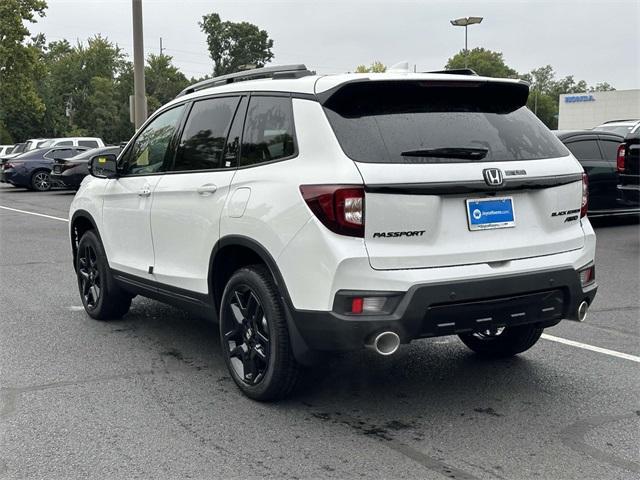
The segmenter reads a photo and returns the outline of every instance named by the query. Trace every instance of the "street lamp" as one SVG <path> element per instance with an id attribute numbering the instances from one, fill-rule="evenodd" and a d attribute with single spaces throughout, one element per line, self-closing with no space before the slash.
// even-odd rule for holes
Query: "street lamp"
<path id="1" fill-rule="evenodd" d="M 468 65 L 468 60 L 467 55 L 468 57 L 467 38 L 468 38 L 467 31 L 469 25 L 482 23 L 483 17 L 464 17 L 449 21 L 454 26 L 465 26 L 465 69 Z"/>

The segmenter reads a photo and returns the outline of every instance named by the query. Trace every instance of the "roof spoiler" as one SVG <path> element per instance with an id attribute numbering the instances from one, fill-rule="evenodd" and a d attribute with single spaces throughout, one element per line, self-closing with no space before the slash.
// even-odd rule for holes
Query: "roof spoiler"
<path id="1" fill-rule="evenodd" d="M 473 69 L 466 68 L 462 68 L 460 69 L 449 69 L 433 71 L 423 72 L 421 73 L 442 74 L 465 75 L 479 76 L 478 75 Z"/>
<path id="2" fill-rule="evenodd" d="M 179 93 L 176 98 L 207 88 L 244 81 L 264 78 L 279 79 L 288 78 L 286 79 L 299 78 L 315 74 L 315 72 L 308 70 L 304 64 L 294 64 L 290 65 L 274 66 L 269 67 L 257 68 L 219 76 L 196 83 L 186 88 Z"/>

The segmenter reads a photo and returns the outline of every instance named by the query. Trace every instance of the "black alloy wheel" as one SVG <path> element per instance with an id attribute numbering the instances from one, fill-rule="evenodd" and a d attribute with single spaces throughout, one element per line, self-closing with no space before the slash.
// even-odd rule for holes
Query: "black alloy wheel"
<path id="1" fill-rule="evenodd" d="M 231 277 L 226 284 L 221 300 L 219 320 L 221 350 L 230 375 L 240 390 L 250 398 L 260 401 L 271 401 L 286 397 L 293 391 L 300 373 L 300 367 L 293 354 L 282 295 L 269 270 L 263 265 L 258 264 L 240 268 Z"/>
<path id="2" fill-rule="evenodd" d="M 97 255 L 92 245 L 86 243 L 78 254 L 78 272 L 80 284 L 80 288 L 85 304 L 90 308 L 95 308 L 98 304 L 102 290 L 102 280 L 98 266 L 98 262 Z"/>
<path id="3" fill-rule="evenodd" d="M 222 348 L 227 348 L 231 366 L 239 378 L 248 385 L 254 386 L 262 381 L 268 368 L 270 355 L 269 324 L 260 300 L 254 291 L 247 284 L 241 284 L 234 287 L 230 300 L 224 308 L 228 309 L 222 328 L 225 344 Z"/>

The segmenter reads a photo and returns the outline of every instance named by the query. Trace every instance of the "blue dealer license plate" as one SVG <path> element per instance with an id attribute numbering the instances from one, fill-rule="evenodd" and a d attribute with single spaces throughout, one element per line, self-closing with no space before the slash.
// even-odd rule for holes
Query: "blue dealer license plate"
<path id="1" fill-rule="evenodd" d="M 466 200 L 469 230 L 481 230 L 515 227 L 515 214 L 513 206 L 513 199 L 510 197 L 503 197 L 499 198 L 471 199 Z"/>

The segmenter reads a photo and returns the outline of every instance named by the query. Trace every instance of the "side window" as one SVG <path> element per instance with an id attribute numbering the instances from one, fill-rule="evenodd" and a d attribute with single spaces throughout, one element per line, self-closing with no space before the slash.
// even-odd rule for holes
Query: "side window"
<path id="1" fill-rule="evenodd" d="M 161 172 L 164 164 L 173 151 L 170 144 L 175 132 L 184 109 L 184 104 L 159 114 L 136 138 L 131 147 L 123 158 L 120 167 L 124 175 L 140 175 Z"/>
<path id="2" fill-rule="evenodd" d="M 73 145 L 73 141 L 71 140 L 64 140 L 66 141 L 61 141 L 56 143 L 56 146 L 69 146 Z"/>
<path id="3" fill-rule="evenodd" d="M 616 162 L 617 152 L 618 147 L 621 142 L 617 142 L 613 140 L 600 139 L 600 145 L 602 149 L 603 155 L 606 160 L 614 163 Z"/>
<path id="4" fill-rule="evenodd" d="M 224 168 L 231 168 L 238 165 L 238 159 L 240 152 L 240 146 L 245 115 L 248 101 L 248 97 L 244 96 L 241 100 L 236 112 L 233 122 L 228 135 L 223 158 L 223 162 Z"/>
<path id="5" fill-rule="evenodd" d="M 243 133 L 241 153 L 240 166 L 247 166 L 284 158 L 294 155 L 295 151 L 292 105 L 289 97 L 254 96 L 250 99 Z"/>
<path id="6" fill-rule="evenodd" d="M 97 148 L 98 146 L 98 142 L 94 140 L 79 140 L 78 143 L 79 146 L 83 146 L 93 148 Z"/>
<path id="7" fill-rule="evenodd" d="M 565 144 L 567 147 L 573 154 L 578 160 L 600 160 L 601 156 L 599 148 L 596 140 L 582 140 Z"/>
<path id="8" fill-rule="evenodd" d="M 72 149 L 55 149 L 48 152 L 45 156 L 46 158 L 53 159 L 65 159 L 70 158 L 75 155 L 74 150 Z"/>
<path id="9" fill-rule="evenodd" d="M 184 129 L 173 171 L 187 171 L 223 168 L 222 155 L 228 131 L 240 97 L 226 97 L 199 101 L 194 103 Z"/>

